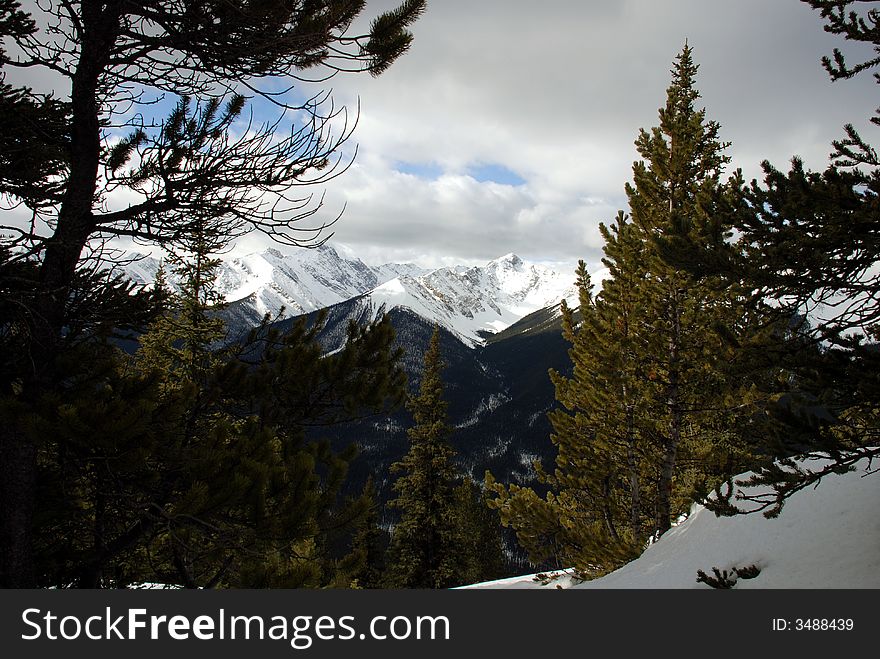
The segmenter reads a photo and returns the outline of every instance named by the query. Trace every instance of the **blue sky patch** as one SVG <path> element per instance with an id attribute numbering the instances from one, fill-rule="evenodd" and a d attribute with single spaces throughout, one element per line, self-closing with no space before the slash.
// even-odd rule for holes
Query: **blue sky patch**
<path id="1" fill-rule="evenodd" d="M 508 168 L 498 163 L 481 163 L 467 167 L 462 173 L 471 177 L 480 183 L 491 182 L 504 185 L 519 186 L 527 183 L 524 179 Z M 420 162 L 396 161 L 393 166 L 396 171 L 426 180 L 435 180 L 441 177 L 446 171 L 441 165 L 435 162 Z"/>
<path id="2" fill-rule="evenodd" d="M 524 179 L 514 172 L 501 164 L 495 163 L 488 163 L 473 166 L 467 169 L 467 173 L 476 180 L 480 182 L 493 182 L 504 185 L 519 186 L 527 183 Z"/>
<path id="3" fill-rule="evenodd" d="M 397 161 L 393 166 L 395 170 L 401 173 L 411 175 L 422 179 L 431 180 L 435 180 L 441 176 L 444 172 L 442 167 L 436 163 L 430 162 L 415 162 Z"/>

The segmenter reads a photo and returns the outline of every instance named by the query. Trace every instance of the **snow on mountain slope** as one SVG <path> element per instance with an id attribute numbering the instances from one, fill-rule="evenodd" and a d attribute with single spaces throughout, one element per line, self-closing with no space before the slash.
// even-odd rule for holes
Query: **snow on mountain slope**
<path id="1" fill-rule="evenodd" d="M 250 302 L 260 314 L 276 312 L 283 305 L 288 316 L 306 313 L 355 297 L 380 283 L 376 273 L 360 260 L 341 257 L 333 247 L 326 244 L 314 249 L 303 249 L 287 255 L 273 249 L 224 261 L 217 284 L 228 302 L 254 296 Z"/>
<path id="2" fill-rule="evenodd" d="M 469 267 L 461 266 L 442 268 L 417 277 L 402 275 L 370 291 L 367 296 L 376 310 L 406 307 L 428 320 L 443 325 L 471 345 L 482 344 L 482 332 L 499 332 L 531 312 L 557 304 L 564 298 L 572 299 L 574 293 L 571 278 L 540 265 L 526 263 L 514 254 L 508 254 L 481 267 Z"/>
<path id="3" fill-rule="evenodd" d="M 252 311 L 251 317 L 260 318 L 266 313 L 276 313 L 283 305 L 286 317 L 308 313 L 361 295 L 388 280 L 401 275 L 418 277 L 427 271 L 413 264 L 385 264 L 375 267 L 368 266 L 359 259 L 343 256 L 331 245 L 325 244 L 313 249 L 299 249 L 287 254 L 271 248 L 262 252 L 224 258 L 218 273 L 217 286 L 227 302 L 232 303 L 240 301 Z M 122 267 L 135 282 L 146 284 L 152 282 L 159 267 L 159 259 L 145 256 Z"/>
<path id="4" fill-rule="evenodd" d="M 407 276 L 415 278 L 430 272 L 430 269 L 423 268 L 412 263 L 387 263 L 377 266 L 372 266 L 373 271 L 376 273 L 379 283 L 383 283 L 400 276 Z"/>
<path id="5" fill-rule="evenodd" d="M 499 332 L 531 312 L 558 304 L 563 297 L 574 299 L 573 276 L 561 274 L 544 266 L 526 263 L 515 255 L 509 254 L 479 267 L 454 266 L 430 271 L 410 263 L 391 263 L 371 267 L 355 257 L 343 256 L 332 245 L 326 244 L 314 249 L 301 249 L 285 255 L 275 249 L 224 259 L 218 273 L 217 286 L 228 303 L 236 303 L 237 313 L 247 324 L 256 324 L 266 313 L 275 314 L 283 306 L 287 318 L 327 307 L 367 294 L 364 302 L 375 314 L 397 307 L 408 308 L 429 321 L 443 325 L 470 345 L 482 344 L 481 332 Z M 135 281 L 146 284 L 152 281 L 159 266 L 158 259 L 147 257 L 128 264 L 124 269 Z"/>
<path id="6" fill-rule="evenodd" d="M 713 576 L 712 567 L 731 572 L 733 567 L 757 566 L 761 571 L 754 579 L 739 579 L 734 587 L 738 589 L 823 588 L 880 588 L 880 518 L 876 513 L 876 503 L 880 498 L 880 474 L 868 474 L 872 466 L 863 460 L 852 473 L 825 476 L 816 488 L 808 488 L 792 495 L 777 519 L 767 519 L 760 513 L 731 517 L 717 517 L 702 506 L 695 505 L 687 519 L 669 531 L 637 559 L 604 577 L 579 584 L 565 572 L 543 585 L 530 575 L 468 586 L 472 588 L 585 588 L 598 589 L 673 588 L 710 588 L 705 584 L 696 582 L 697 569 Z M 816 468 L 816 462 L 803 462 L 803 468 Z"/>

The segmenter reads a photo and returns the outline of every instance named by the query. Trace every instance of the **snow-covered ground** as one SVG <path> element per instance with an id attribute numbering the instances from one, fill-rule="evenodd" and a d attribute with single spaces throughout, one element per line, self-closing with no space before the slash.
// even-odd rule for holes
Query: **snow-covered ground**
<path id="1" fill-rule="evenodd" d="M 816 487 L 803 490 L 793 495 L 776 519 L 767 519 L 760 513 L 730 517 L 718 517 L 700 505 L 695 505 L 687 519 L 669 531 L 634 561 L 600 579 L 578 583 L 565 571 L 544 584 L 531 575 L 473 585 L 468 588 L 591 588 L 600 589 L 667 588 L 710 588 L 696 581 L 697 570 L 702 570 L 713 577 L 712 567 L 731 572 L 733 567 L 742 568 L 754 565 L 761 569 L 754 579 L 739 579 L 734 587 L 739 589 L 802 588 L 880 588 L 880 473 L 870 475 L 871 466 L 864 460 L 850 474 L 825 476 Z M 815 470 L 822 463 L 808 462 L 802 466 Z"/>

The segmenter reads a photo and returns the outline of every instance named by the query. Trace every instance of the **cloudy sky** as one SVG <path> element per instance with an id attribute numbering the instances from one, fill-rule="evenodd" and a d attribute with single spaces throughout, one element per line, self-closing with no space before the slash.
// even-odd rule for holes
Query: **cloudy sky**
<path id="1" fill-rule="evenodd" d="M 763 158 L 784 169 L 793 155 L 800 155 L 813 170 L 825 168 L 831 140 L 841 137 L 843 124 L 853 122 L 869 139 L 878 140 L 867 121 L 879 101 L 871 75 L 832 84 L 818 61 L 842 41 L 823 32 L 818 14 L 799 0 L 482 0 L 429 0 L 427 11 L 414 27 L 415 39 L 412 49 L 381 76 L 341 75 L 329 82 L 335 103 L 360 108 L 359 122 L 346 155 L 357 145 L 357 157 L 346 173 L 315 192 L 325 192 L 324 220 L 346 208 L 332 238 L 368 262 L 413 261 L 429 267 L 452 263 L 480 264 L 509 252 L 567 269 L 581 257 L 595 270 L 602 252 L 598 223 L 611 220 L 627 204 L 623 191 L 637 156 L 633 144 L 639 129 L 654 126 L 669 83 L 669 69 L 687 39 L 700 66 L 697 82 L 709 118 L 719 122 L 735 167 L 742 168 L 747 178 L 758 176 Z M 369 0 L 364 21 L 398 4 L 395 0 Z M 258 250 L 266 243 L 253 235 L 238 244 L 236 251 Z M 856 57 L 860 50 L 843 49 Z"/>
<path id="2" fill-rule="evenodd" d="M 529 260 L 569 264 L 581 257 L 595 265 L 602 249 L 597 226 L 627 206 L 623 190 L 637 155 L 632 144 L 640 128 L 656 125 L 658 108 L 664 103 L 671 64 L 687 39 L 700 66 L 697 84 L 709 117 L 719 122 L 735 167 L 741 167 L 748 178 L 758 175 L 762 158 L 782 167 L 797 153 L 815 170 L 826 166 L 831 140 L 840 137 L 845 122 L 864 127 L 878 100 L 871 76 L 832 84 L 818 61 L 842 42 L 823 32 L 818 14 L 798 0 L 550 0 L 540 3 L 510 0 L 429 0 L 428 10 L 416 25 L 413 49 L 380 77 L 340 76 L 332 81 L 335 100 L 362 107 L 356 134 L 358 157 L 347 173 L 325 188 L 328 215 L 346 204 L 345 215 L 335 227 L 335 240 L 349 246 L 366 261 L 414 260 L 428 266 L 457 261 L 479 263 L 512 251 Z M 371 15 L 394 4 L 393 0 L 374 0 L 367 5 Z"/>

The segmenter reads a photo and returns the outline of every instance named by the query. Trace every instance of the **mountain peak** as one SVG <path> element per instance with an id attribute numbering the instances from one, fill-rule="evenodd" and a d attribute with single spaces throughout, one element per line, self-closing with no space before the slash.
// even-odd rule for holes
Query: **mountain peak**
<path id="1" fill-rule="evenodd" d="M 377 287 L 368 294 L 374 309 L 405 307 L 431 322 L 441 324 L 471 346 L 483 344 L 486 332 L 495 333 L 503 330 L 527 314 L 557 303 L 567 294 L 568 280 L 552 270 L 525 262 L 515 254 L 511 253 L 491 261 L 482 267 L 445 267 L 417 276 L 400 276 Z"/>
<path id="2" fill-rule="evenodd" d="M 405 307 L 433 323 L 440 323 L 472 346 L 483 343 L 486 332 L 499 332 L 529 313 L 559 302 L 568 287 L 567 279 L 545 267 L 525 262 L 515 253 L 505 254 L 481 267 L 458 266 L 427 270 L 410 263 L 391 263 L 370 267 L 346 249 L 324 244 L 312 249 L 291 250 L 287 253 L 272 247 L 259 252 L 225 258 L 219 272 L 217 283 L 219 292 L 240 311 L 239 318 L 257 323 L 267 313 L 275 313 L 283 306 L 286 316 L 302 314 L 364 296 L 372 303 L 373 310 Z M 133 279 L 145 283 L 152 279 L 158 266 L 146 261 L 128 269 Z"/>
<path id="3" fill-rule="evenodd" d="M 340 257 L 339 253 L 334 246 L 329 243 L 325 242 L 321 243 L 314 248 L 317 252 L 326 253 L 332 255 L 338 258 Z"/>
<path id="4" fill-rule="evenodd" d="M 494 264 L 503 265 L 508 264 L 513 267 L 517 268 L 522 266 L 523 262 L 521 258 L 517 255 L 513 253 L 509 253 L 490 262 L 490 264 Z"/>

